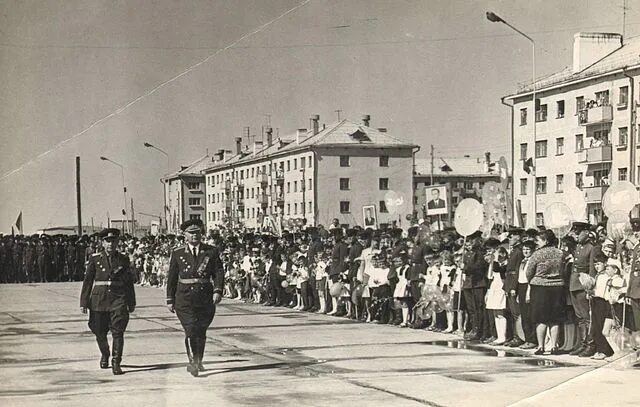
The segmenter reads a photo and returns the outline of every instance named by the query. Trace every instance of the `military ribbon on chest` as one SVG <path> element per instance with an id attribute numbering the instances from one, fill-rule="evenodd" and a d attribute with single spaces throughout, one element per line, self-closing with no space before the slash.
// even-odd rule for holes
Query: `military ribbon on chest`
<path id="1" fill-rule="evenodd" d="M 210 259 L 210 257 L 206 256 L 205 256 L 196 273 L 204 277 L 204 270 L 205 270 Z"/>

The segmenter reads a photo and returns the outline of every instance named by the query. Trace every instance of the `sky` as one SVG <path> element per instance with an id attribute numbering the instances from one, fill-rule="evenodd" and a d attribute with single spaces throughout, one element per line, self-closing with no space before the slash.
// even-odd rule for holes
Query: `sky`
<path id="1" fill-rule="evenodd" d="M 573 34 L 580 31 L 623 32 L 623 0 L 586 1 L 316 0 L 229 0 L 207 1 L 140 0 L 3 0 L 0 4 L 0 233 L 8 233 L 21 211 L 26 234 L 41 228 L 76 224 L 75 157 L 80 156 L 84 223 L 106 226 L 107 216 L 117 219 L 122 208 L 121 169 L 98 158 L 103 155 L 122 165 L 129 196 L 134 198 L 135 212 L 158 215 L 163 211 L 161 176 L 220 148 L 233 149 L 233 141 L 248 125 L 258 138 L 267 122 L 282 136 L 308 126 L 310 115 L 319 114 L 321 123 L 334 123 L 339 116 L 355 121 L 369 113 L 372 127 L 385 127 L 393 135 L 422 146 L 419 157 L 427 157 L 431 143 L 439 157 L 478 156 L 489 150 L 494 158 L 510 155 L 510 110 L 500 103 L 500 97 L 514 92 L 518 83 L 531 79 L 531 44 L 503 24 L 488 22 L 484 13 L 490 10 L 532 37 L 536 43 L 536 69 L 540 77 L 571 65 Z M 640 35 L 640 1 L 627 2 L 625 37 Z M 169 153 L 169 164 L 161 153 L 143 147 L 146 140 Z M 143 224 L 151 221 L 151 216 L 136 215 Z"/>

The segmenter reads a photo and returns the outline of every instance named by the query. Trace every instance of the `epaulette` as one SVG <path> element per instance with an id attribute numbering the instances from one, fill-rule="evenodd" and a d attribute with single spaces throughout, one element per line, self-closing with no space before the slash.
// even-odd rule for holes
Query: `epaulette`
<path id="1" fill-rule="evenodd" d="M 178 246 L 173 249 L 173 251 L 181 250 L 182 249 L 186 249 L 187 245 L 180 245 L 182 246 Z"/>
<path id="2" fill-rule="evenodd" d="M 99 252 L 98 253 L 94 253 L 90 255 L 93 257 L 98 257 L 102 254 Z"/>

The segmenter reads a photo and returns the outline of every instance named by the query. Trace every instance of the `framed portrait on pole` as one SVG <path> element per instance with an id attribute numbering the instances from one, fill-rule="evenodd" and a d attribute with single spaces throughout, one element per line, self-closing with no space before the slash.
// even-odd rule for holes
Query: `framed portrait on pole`
<path id="1" fill-rule="evenodd" d="M 425 188 L 426 200 L 426 212 L 427 216 L 445 215 L 448 213 L 447 188 L 445 185 L 438 185 Z"/>
<path id="2" fill-rule="evenodd" d="M 376 209 L 375 205 L 367 205 L 362 207 L 363 215 L 363 223 L 365 229 L 369 228 L 373 229 L 377 229 L 378 225 Z"/>

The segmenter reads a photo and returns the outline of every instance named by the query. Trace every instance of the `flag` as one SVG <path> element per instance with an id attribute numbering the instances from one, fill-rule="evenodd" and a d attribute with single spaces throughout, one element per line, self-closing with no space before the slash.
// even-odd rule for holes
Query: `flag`
<path id="1" fill-rule="evenodd" d="M 535 175 L 535 167 L 534 167 L 532 158 L 528 158 L 528 159 L 524 161 L 523 165 L 523 169 L 527 174 L 531 174 L 534 173 Z"/>
<path id="2" fill-rule="evenodd" d="M 17 229 L 19 234 L 23 234 L 23 228 L 22 215 L 22 211 L 21 211 L 15 223 L 15 225 Z"/>
<path id="3" fill-rule="evenodd" d="M 15 238 L 15 231 L 13 226 L 11 226 L 12 239 L 14 236 Z"/>

